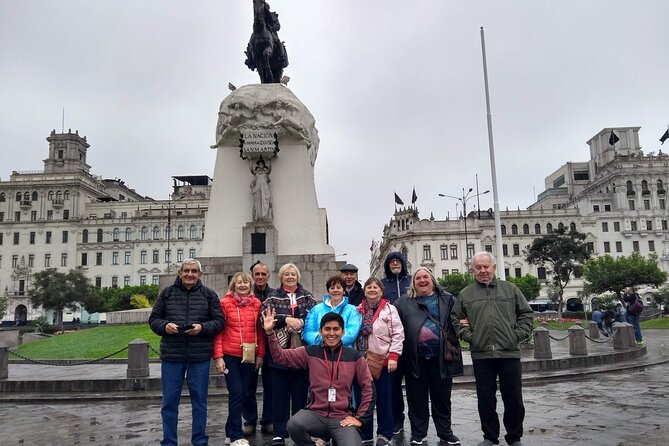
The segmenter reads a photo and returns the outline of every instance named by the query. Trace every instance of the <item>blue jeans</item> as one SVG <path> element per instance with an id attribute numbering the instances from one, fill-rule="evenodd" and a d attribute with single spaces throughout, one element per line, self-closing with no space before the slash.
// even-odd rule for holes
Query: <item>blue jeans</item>
<path id="1" fill-rule="evenodd" d="M 628 311 L 626 315 L 627 322 L 633 326 L 636 341 L 638 342 L 642 341 L 642 337 L 639 323 L 640 319 L 640 318 L 639 314 L 632 314 Z"/>
<path id="2" fill-rule="evenodd" d="M 163 440 L 159 443 L 163 446 L 178 446 L 177 428 L 178 424 L 178 410 L 184 379 L 186 377 L 192 409 L 192 428 L 191 441 L 194 446 L 208 445 L 208 437 L 206 433 L 207 411 L 207 402 L 209 378 L 210 360 L 198 362 L 174 362 L 162 361 L 161 366 L 162 404 L 161 411 L 163 430 Z"/>
<path id="3" fill-rule="evenodd" d="M 300 410 L 306 407 L 309 388 L 309 378 L 307 370 L 290 370 L 275 368 L 271 371 L 272 384 L 272 418 L 274 433 L 274 437 L 288 438 L 288 434 L 286 426 L 291 414 L 295 414 Z"/>
<path id="4" fill-rule="evenodd" d="M 256 399 L 255 390 L 252 386 L 256 375 L 255 364 L 247 363 L 249 364 L 241 363 L 241 358 L 225 354 L 224 357 L 225 364 L 228 372 L 225 376 L 225 380 L 228 393 L 228 415 L 225 427 L 226 436 L 233 442 L 244 437 L 242 426 L 242 414 L 245 403 L 252 399 L 254 402 Z"/>
<path id="5" fill-rule="evenodd" d="M 393 388 L 396 378 L 393 373 L 388 372 L 387 366 L 383 366 L 379 380 L 373 381 L 375 387 L 376 401 L 376 405 L 377 435 L 381 435 L 390 440 L 393 436 L 394 419 L 393 416 Z M 362 433 L 362 440 L 368 440 L 373 439 L 374 426 L 372 418 L 368 423 L 365 423 L 361 429 Z M 353 389 L 356 401 L 361 402 L 361 388 L 357 381 L 353 381 Z"/>

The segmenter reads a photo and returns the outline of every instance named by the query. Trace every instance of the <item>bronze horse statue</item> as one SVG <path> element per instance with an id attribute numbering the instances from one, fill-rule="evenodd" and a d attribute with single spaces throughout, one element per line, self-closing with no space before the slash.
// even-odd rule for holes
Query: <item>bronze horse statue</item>
<path id="1" fill-rule="evenodd" d="M 264 0 L 253 0 L 254 14 L 253 31 L 245 53 L 247 57 L 245 64 L 252 70 L 257 69 L 262 83 L 277 83 L 281 80 L 284 68 L 288 67 L 288 62 L 286 50 L 283 42 L 279 40 L 278 33 L 280 26 L 277 13 L 270 11 L 269 6 Z"/>

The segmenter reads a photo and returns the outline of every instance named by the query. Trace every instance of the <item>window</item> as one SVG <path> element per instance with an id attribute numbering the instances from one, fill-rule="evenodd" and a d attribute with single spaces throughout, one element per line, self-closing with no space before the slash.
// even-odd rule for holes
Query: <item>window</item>
<path id="1" fill-rule="evenodd" d="M 4 212 L 0 212 L 0 222 L 4 221 Z"/>
<path id="2" fill-rule="evenodd" d="M 102 261 L 103 253 L 101 252 L 96 252 L 96 265 L 102 265 Z"/>
<path id="3" fill-rule="evenodd" d="M 113 231 L 113 240 L 114 242 L 118 242 L 119 240 L 120 232 L 119 228 L 114 228 Z"/>
<path id="4" fill-rule="evenodd" d="M 546 226 L 546 230 L 547 234 L 552 234 L 553 230 L 552 224 L 550 223 L 549 222 Z"/>
<path id="5" fill-rule="evenodd" d="M 430 260 L 431 258 L 431 249 L 429 245 L 424 245 L 423 248 L 423 260 Z"/>
<path id="6" fill-rule="evenodd" d="M 69 235 L 68 231 L 62 231 L 62 243 L 67 243 L 68 241 Z"/>
<path id="7" fill-rule="evenodd" d="M 184 237 L 185 231 L 184 226 L 180 225 L 179 225 L 177 229 L 177 238 L 179 239 L 183 239 Z"/>
<path id="8" fill-rule="evenodd" d="M 565 183 L 565 180 L 564 175 L 561 175 L 561 176 L 554 180 L 553 183 L 553 188 L 557 188 L 561 186 Z"/>
<path id="9" fill-rule="evenodd" d="M 147 260 L 147 252 L 146 250 L 142 250 L 140 253 L 140 264 L 146 264 Z"/>
<path id="10" fill-rule="evenodd" d="M 148 228 L 146 227 L 142 227 L 140 231 L 140 240 L 144 241 L 147 240 L 148 232 Z"/>
<path id="11" fill-rule="evenodd" d="M 492 253 L 493 247 L 492 245 L 485 245 L 484 250 L 487 252 Z"/>
<path id="12" fill-rule="evenodd" d="M 659 208 L 662 210 L 666 209 L 666 200 L 664 199 L 659 199 Z"/>
<path id="13" fill-rule="evenodd" d="M 519 248 L 519 244 L 513 244 L 513 255 L 515 256 L 519 256 L 520 254 Z"/>
<path id="14" fill-rule="evenodd" d="M 586 242 L 586 249 L 589 254 L 593 254 L 594 252 L 594 242 Z"/>
<path id="15" fill-rule="evenodd" d="M 12 268 L 17 268 L 18 266 L 18 255 L 13 255 L 12 258 Z"/>
<path id="16" fill-rule="evenodd" d="M 639 252 L 640 248 L 639 250 L 639 243 L 640 242 L 636 241 L 631 242 L 633 243 L 633 251 L 635 252 Z"/>
<path id="17" fill-rule="evenodd" d="M 172 235 L 171 226 L 167 225 L 164 231 L 164 234 L 166 240 L 167 240 L 171 239 Z"/>
<path id="18" fill-rule="evenodd" d="M 125 251 L 124 254 L 124 264 L 126 264 L 126 265 L 131 263 L 131 252 L 129 251 Z"/>
<path id="19" fill-rule="evenodd" d="M 649 240 L 648 243 L 648 247 L 649 251 L 654 252 L 655 250 L 655 241 L 653 240 Z"/>
<path id="20" fill-rule="evenodd" d="M 541 228 L 540 224 L 536 223 L 538 224 L 535 224 L 535 234 L 541 234 Z"/>
<path id="21" fill-rule="evenodd" d="M 66 267 L 67 265 L 67 253 L 62 253 L 61 256 L 61 267 Z"/>
<path id="22" fill-rule="evenodd" d="M 34 254 L 29 254 L 28 259 L 28 267 L 32 268 L 33 266 L 34 268 L 34 258 L 35 258 Z"/>
<path id="23" fill-rule="evenodd" d="M 51 231 L 47 231 L 46 234 L 46 241 L 45 239 L 46 244 L 50 244 L 52 240 L 52 233 Z"/>
<path id="24" fill-rule="evenodd" d="M 44 259 L 44 267 L 50 267 L 50 263 L 51 255 L 49 254 L 45 254 Z"/>
<path id="25" fill-rule="evenodd" d="M 608 222 L 602 222 L 602 232 L 607 232 L 609 231 Z"/>
<path id="26" fill-rule="evenodd" d="M 87 266 L 88 264 L 88 258 L 87 253 L 81 253 L 81 265 L 83 266 Z"/>
<path id="27" fill-rule="evenodd" d="M 617 241 L 615 242 L 616 248 L 616 252 L 620 253 L 621 251 L 622 253 L 622 243 L 621 241 Z"/>
<path id="28" fill-rule="evenodd" d="M 441 272 L 441 277 L 444 278 L 448 276 L 449 274 L 449 270 L 447 269 L 442 269 Z"/>
<path id="29" fill-rule="evenodd" d="M 447 245 L 441 245 L 440 247 L 440 251 L 441 259 L 443 260 L 447 260 L 448 258 L 448 249 Z"/>
<path id="30" fill-rule="evenodd" d="M 604 242 L 603 244 L 605 253 L 609 253 L 610 251 L 610 242 Z"/>
<path id="31" fill-rule="evenodd" d="M 63 220 L 69 220 L 69 210 L 63 210 Z"/>
<path id="32" fill-rule="evenodd" d="M 563 230 L 564 229 L 564 225 L 561 221 L 559 224 L 558 222 L 558 228 L 559 230 Z"/>
<path id="33" fill-rule="evenodd" d="M 627 195 L 634 195 L 634 190 L 632 181 L 627 180 L 626 185 Z"/>
<path id="34" fill-rule="evenodd" d="M 190 248 L 189 251 L 189 258 L 195 258 L 196 256 L 196 249 L 194 248 Z"/>
<path id="35" fill-rule="evenodd" d="M 36 232 L 30 232 L 29 237 L 29 244 L 33 245 L 34 243 L 35 245 L 36 236 Z"/>
<path id="36" fill-rule="evenodd" d="M 184 250 L 182 249 L 178 249 L 177 252 L 177 257 L 176 261 L 179 262 L 183 262 L 184 258 Z"/>
<path id="37" fill-rule="evenodd" d="M 53 219 L 53 210 L 47 210 L 47 219 L 48 221 L 52 221 Z"/>
<path id="38" fill-rule="evenodd" d="M 47 198 L 49 201 L 53 201 L 54 196 L 54 192 L 53 191 L 49 191 L 47 195 Z"/>
<path id="39" fill-rule="evenodd" d="M 515 271 L 515 277 L 519 278 L 523 276 L 522 275 L 521 268 L 516 267 L 514 273 Z"/>
<path id="40" fill-rule="evenodd" d="M 69 200 L 70 198 L 70 194 L 69 190 L 65 190 L 63 196 L 64 200 Z"/>
<path id="41" fill-rule="evenodd" d="M 145 275 L 141 275 L 140 278 L 140 285 L 142 286 L 146 285 L 146 277 Z"/>
<path id="42" fill-rule="evenodd" d="M 614 233 L 615 232 L 620 232 L 620 222 L 613 222 Z"/>
<path id="43" fill-rule="evenodd" d="M 458 274 L 459 272 L 459 270 L 457 269 L 452 269 L 451 272 L 451 274 Z"/>
<path id="44" fill-rule="evenodd" d="M 648 183 L 646 180 L 642 180 L 641 184 L 642 194 L 644 195 L 648 195 L 650 192 L 648 187 Z"/>
<path id="45" fill-rule="evenodd" d="M 599 212 L 600 210 L 600 206 L 598 205 L 593 205 L 593 212 Z"/>
<path id="46" fill-rule="evenodd" d="M 18 193 L 17 191 L 15 200 L 17 201 L 21 201 L 22 197 L 22 195 L 19 191 Z"/>
<path id="47" fill-rule="evenodd" d="M 98 229 L 97 232 L 97 236 L 96 240 L 98 243 L 103 242 L 103 231 L 102 229 Z"/>
<path id="48" fill-rule="evenodd" d="M 157 275 L 152 275 L 152 285 L 159 285 L 159 276 Z"/>
<path id="49" fill-rule="evenodd" d="M 644 210 L 650 210 L 650 200 L 643 200 L 644 206 Z"/>
<path id="50" fill-rule="evenodd" d="M 153 250 L 152 253 L 152 263 L 156 264 L 159 263 L 159 250 Z"/>
<path id="51" fill-rule="evenodd" d="M 15 219 L 13 219 L 17 222 L 20 222 L 21 220 L 21 213 L 20 211 L 16 211 L 15 214 Z"/>
<path id="52" fill-rule="evenodd" d="M 538 267 L 537 270 L 537 278 L 540 280 L 546 280 L 546 271 L 545 267 Z"/>
<path id="53" fill-rule="evenodd" d="M 171 256 L 171 249 L 166 249 L 164 255 L 164 261 L 165 263 L 169 263 L 172 261 Z"/>
<path id="54" fill-rule="evenodd" d="M 117 252 L 112 252 L 112 265 L 118 265 L 118 259 L 119 253 Z"/>
<path id="55" fill-rule="evenodd" d="M 5 202 L 6 200 L 6 194 L 3 192 L 1 192 L 0 195 L 0 202 Z"/>
<path id="56" fill-rule="evenodd" d="M 130 286 L 130 276 L 124 276 L 124 287 L 126 287 Z"/>
<path id="57" fill-rule="evenodd" d="M 14 245 L 18 245 L 19 243 L 20 233 L 18 232 L 14 232 L 13 235 L 13 243 Z"/>
<path id="58" fill-rule="evenodd" d="M 4 234 L 1 231 L 0 233 L 0 245 L 4 244 L 3 243 Z"/>
<path id="59" fill-rule="evenodd" d="M 523 234 L 526 235 L 530 234 L 529 224 L 524 224 L 523 227 Z"/>
<path id="60" fill-rule="evenodd" d="M 31 221 L 37 221 L 37 211 L 31 211 Z"/>
<path id="61" fill-rule="evenodd" d="M 662 220 L 661 223 L 662 230 L 668 230 L 669 227 L 668 222 L 667 220 Z M 0 245 L 1 243 L 1 238 L 0 239 Z M 1 233 L 0 235 L 1 236 Z"/>
<path id="62" fill-rule="evenodd" d="M 504 268 L 505 273 L 505 277 L 510 277 L 510 269 L 508 268 Z"/>
<path id="63" fill-rule="evenodd" d="M 513 235 L 518 235 L 518 228 L 516 224 L 513 224 L 511 228 L 512 234 Z"/>
<path id="64" fill-rule="evenodd" d="M 195 225 L 191 225 L 189 228 L 189 237 L 190 239 L 194 239 L 197 238 L 197 229 Z"/>
<path id="65" fill-rule="evenodd" d="M 579 181 L 585 180 L 589 180 L 589 175 L 588 171 L 575 171 L 574 174 L 574 180 Z"/>
<path id="66" fill-rule="evenodd" d="M 657 193 L 660 194 L 664 194 L 665 192 L 665 191 L 663 187 L 663 181 L 660 179 L 658 179 L 656 185 L 657 183 Z"/>
<path id="67" fill-rule="evenodd" d="M 635 210 L 635 201 L 633 200 L 628 200 L 628 206 L 629 210 Z"/>
<path id="68" fill-rule="evenodd" d="M 113 288 L 117 288 L 118 286 L 118 276 L 112 276 L 111 279 L 111 287 Z"/>
<path id="69" fill-rule="evenodd" d="M 571 222 L 570 225 L 570 230 L 571 232 L 575 232 L 577 230 L 576 225 L 574 222 Z"/>
<path id="70" fill-rule="evenodd" d="M 125 233 L 125 241 L 131 241 L 132 239 L 132 229 L 130 228 L 126 228 Z"/>
<path id="71" fill-rule="evenodd" d="M 503 244 L 502 247 L 502 251 L 504 256 L 508 256 L 508 248 L 506 244 Z"/>
<path id="72" fill-rule="evenodd" d="M 636 231 L 638 230 L 637 225 L 637 221 L 631 221 L 630 226 L 631 224 L 631 231 Z"/>
<path id="73" fill-rule="evenodd" d="M 458 250 L 457 245 L 450 245 L 450 256 L 452 260 L 457 260 L 458 258 Z"/>
<path id="74" fill-rule="evenodd" d="M 467 245 L 467 255 L 466 259 L 472 259 L 475 253 L 475 248 L 473 243 L 471 243 Z"/>
<path id="75" fill-rule="evenodd" d="M 646 230 L 652 230 L 652 221 L 650 220 L 646 220 Z"/>
<path id="76" fill-rule="evenodd" d="M 606 212 L 610 212 L 611 210 L 611 205 L 607 204 L 605 204 L 604 207 L 604 209 Z"/>
<path id="77" fill-rule="evenodd" d="M 506 235 L 506 227 L 505 225 L 501 225 L 501 233 L 502 235 Z"/>
<path id="78" fill-rule="evenodd" d="M 86 229 L 85 228 L 82 232 L 82 243 L 88 243 L 88 230 Z"/>
<path id="79" fill-rule="evenodd" d="M 152 239 L 154 240 L 158 240 L 160 237 L 160 228 L 157 226 L 156 225 L 153 229 L 152 234 Z"/>

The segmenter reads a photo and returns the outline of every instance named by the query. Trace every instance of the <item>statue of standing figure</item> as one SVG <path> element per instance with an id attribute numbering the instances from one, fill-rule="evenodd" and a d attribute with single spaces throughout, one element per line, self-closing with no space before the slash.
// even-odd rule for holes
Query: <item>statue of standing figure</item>
<path id="1" fill-rule="evenodd" d="M 269 185 L 270 180 L 269 175 L 271 169 L 261 157 L 252 169 L 254 176 L 250 186 L 254 200 L 253 213 L 253 221 L 272 222 L 273 220 L 272 200 Z"/>

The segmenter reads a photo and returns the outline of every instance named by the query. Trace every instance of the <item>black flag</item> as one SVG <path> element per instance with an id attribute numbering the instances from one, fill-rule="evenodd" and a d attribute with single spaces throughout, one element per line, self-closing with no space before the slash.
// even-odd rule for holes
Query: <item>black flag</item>
<path id="1" fill-rule="evenodd" d="M 612 130 L 611 133 L 609 140 L 609 144 L 612 146 L 614 146 L 619 140 L 619 138 Z"/>
<path id="2" fill-rule="evenodd" d="M 667 130 L 666 130 L 659 140 L 661 142 L 662 146 L 666 140 L 669 139 L 669 129 Z"/>
<path id="3" fill-rule="evenodd" d="M 415 189 L 415 187 L 413 188 L 412 199 L 412 204 L 413 204 L 417 201 L 417 197 Z"/>
<path id="4" fill-rule="evenodd" d="M 395 203 L 399 205 L 404 205 L 403 201 L 400 198 L 397 194 L 396 192 L 395 194 Z"/>

